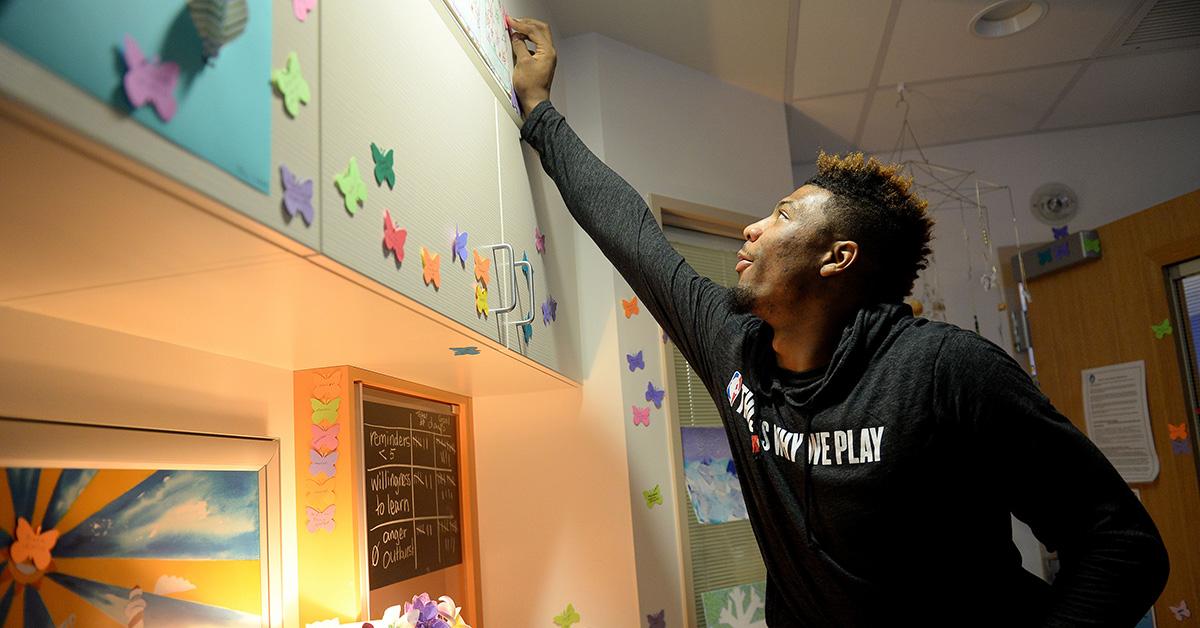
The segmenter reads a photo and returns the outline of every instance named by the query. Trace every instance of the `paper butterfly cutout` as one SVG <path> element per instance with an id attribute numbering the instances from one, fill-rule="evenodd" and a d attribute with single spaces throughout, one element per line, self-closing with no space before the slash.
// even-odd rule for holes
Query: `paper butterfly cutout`
<path id="1" fill-rule="evenodd" d="M 336 497 L 332 478 L 327 476 L 322 475 L 317 478 L 308 478 L 306 481 L 307 485 L 305 493 L 308 503 L 318 507 L 326 507 L 336 502 Z"/>
<path id="2" fill-rule="evenodd" d="M 476 346 L 466 346 L 464 347 L 450 347 L 450 349 L 453 353 L 453 356 L 477 355 L 481 354 Z"/>
<path id="3" fill-rule="evenodd" d="M 327 428 L 323 428 L 316 424 L 311 425 L 311 445 L 312 449 L 317 450 L 332 451 L 338 449 L 338 437 L 340 430 L 340 425 L 336 423 Z"/>
<path id="4" fill-rule="evenodd" d="M 555 299 L 551 296 L 541 305 L 544 325 L 548 325 L 552 321 L 556 321 L 557 305 L 558 305 Z"/>
<path id="5" fill-rule="evenodd" d="M 436 289 L 440 289 L 440 256 L 435 253 L 429 253 L 425 247 L 420 247 L 420 254 L 423 272 L 423 280 L 426 286 L 432 284 Z"/>
<path id="6" fill-rule="evenodd" d="M 293 50 L 288 56 L 285 69 L 276 69 L 271 72 L 271 82 L 283 97 L 284 106 L 289 116 L 294 118 L 298 112 L 300 103 L 306 104 L 311 97 L 309 84 L 302 75 L 297 55 Z"/>
<path id="7" fill-rule="evenodd" d="M 283 199 L 284 206 L 290 216 L 300 215 L 306 226 L 311 225 L 314 217 L 314 209 L 311 203 L 313 192 L 313 180 L 309 179 L 301 183 L 298 178 L 286 166 L 281 164 L 280 169 L 282 186 L 284 190 Z"/>
<path id="8" fill-rule="evenodd" d="M 632 422 L 635 426 L 640 424 L 644 426 L 648 427 L 650 422 L 649 417 L 650 410 L 649 405 L 643 408 L 636 406 L 631 406 L 633 417 Z"/>
<path id="9" fill-rule="evenodd" d="M 315 372 L 318 382 L 312 391 L 312 396 L 322 401 L 326 401 L 340 395 L 341 389 L 340 383 L 342 374 L 341 371 L 334 371 L 328 375 L 323 375 Z"/>
<path id="10" fill-rule="evenodd" d="M 489 274 L 490 264 L 491 260 L 482 256 L 475 249 L 474 254 L 474 270 L 475 278 L 486 288 L 490 280 Z"/>
<path id="11" fill-rule="evenodd" d="M 452 262 L 459 260 L 465 269 L 466 253 L 466 248 L 468 233 L 464 231 L 460 233 L 456 226 L 456 235 L 452 243 Z"/>
<path id="12" fill-rule="evenodd" d="M 1083 247 L 1085 254 L 1088 252 L 1093 252 L 1097 254 L 1101 252 L 1099 239 L 1085 239 L 1083 243 Z"/>
<path id="13" fill-rule="evenodd" d="M 528 323 L 520 324 L 520 328 L 523 335 L 524 341 L 527 345 L 530 342 L 533 336 L 533 328 L 532 324 Z"/>
<path id="14" fill-rule="evenodd" d="M 1052 261 L 1052 252 L 1049 250 L 1044 250 L 1037 253 L 1038 262 L 1039 266 L 1044 266 Z"/>
<path id="15" fill-rule="evenodd" d="M 994 270 L 992 272 L 984 273 L 980 276 L 981 285 L 985 291 L 990 291 L 995 285 L 997 277 Z"/>
<path id="16" fill-rule="evenodd" d="M 73 612 L 60 624 L 59 624 L 57 628 L 75 628 L 77 619 L 76 616 Z"/>
<path id="17" fill-rule="evenodd" d="M 31 560 L 38 570 L 43 571 L 48 567 L 51 561 L 51 552 L 59 537 L 59 532 L 54 529 L 43 531 L 40 526 L 35 530 L 24 517 L 19 517 L 15 531 L 16 539 L 9 549 L 12 561 L 18 564 Z"/>
<path id="18" fill-rule="evenodd" d="M 529 267 L 524 265 L 523 264 L 520 268 L 526 280 L 528 280 L 529 276 Z M 528 263 L 529 261 L 527 254 L 527 251 L 523 251 L 523 257 L 521 261 Z"/>
<path id="19" fill-rule="evenodd" d="M 647 490 L 643 490 L 642 492 L 648 508 L 653 508 L 654 505 L 663 505 L 663 500 L 661 494 L 659 485 L 656 484 L 653 489 Z"/>
<path id="20" fill-rule="evenodd" d="M 314 533 L 321 529 L 333 533 L 335 525 L 334 517 L 336 506 L 335 504 L 329 506 L 323 510 L 318 510 L 309 506 L 305 506 L 306 514 L 306 525 L 309 532 Z"/>
<path id="21" fill-rule="evenodd" d="M 661 405 L 665 394 L 665 390 L 655 388 L 652 382 L 648 382 L 647 389 L 645 395 L 645 400 L 654 403 L 655 407 L 661 409 Z"/>
<path id="22" fill-rule="evenodd" d="M 361 177 L 355 157 L 351 157 L 347 169 L 334 177 L 335 185 L 344 197 L 344 205 L 347 212 L 354 215 L 367 198 L 367 187 Z"/>
<path id="23" fill-rule="evenodd" d="M 577 613 L 572 604 L 569 603 L 563 613 L 553 618 L 554 623 L 561 628 L 569 628 L 573 624 L 581 621 L 580 615 Z"/>
<path id="24" fill-rule="evenodd" d="M 1052 227 L 1053 239 L 1056 240 L 1067 238 L 1069 233 L 1067 224 L 1060 227 Z"/>
<path id="25" fill-rule="evenodd" d="M 335 466 L 339 456 L 339 452 L 335 451 L 323 455 L 314 450 L 310 449 L 309 454 L 310 459 L 309 474 L 315 476 L 323 473 L 331 478 L 336 474 L 336 470 Z"/>
<path id="26" fill-rule="evenodd" d="M 625 317 L 628 319 L 635 315 L 639 314 L 640 310 L 637 297 L 635 296 L 628 300 L 622 299 L 622 304 Z"/>
<path id="27" fill-rule="evenodd" d="M 1169 609 L 1172 613 L 1177 621 L 1181 621 L 1192 616 L 1185 600 L 1181 600 L 1178 605 L 1169 605 Z"/>
<path id="28" fill-rule="evenodd" d="M 647 615 L 648 628 L 665 628 L 665 608 L 656 613 Z"/>
<path id="29" fill-rule="evenodd" d="M 535 238 L 535 248 L 538 253 L 545 253 L 545 235 L 541 232 L 539 227 L 535 226 L 535 230 L 534 234 Z"/>
<path id="30" fill-rule="evenodd" d="M 389 211 L 385 210 L 384 221 L 384 238 L 385 256 L 387 250 L 392 251 L 395 257 L 397 263 L 404 261 L 404 247 L 407 235 L 406 229 L 397 229 L 391 219 Z"/>
<path id="31" fill-rule="evenodd" d="M 1169 433 L 1169 438 L 1172 440 L 1185 440 L 1188 438 L 1187 423 L 1185 422 L 1177 425 L 1168 423 Z"/>
<path id="32" fill-rule="evenodd" d="M 166 122 L 171 120 L 177 111 L 177 103 L 174 93 L 180 71 L 179 65 L 174 62 L 162 62 L 156 57 L 152 60 L 147 60 L 134 39 L 127 34 L 124 40 L 123 57 L 127 68 L 123 78 L 124 91 L 134 109 L 139 108 L 148 103 L 152 104 L 159 118 Z"/>
<path id="33" fill-rule="evenodd" d="M 334 398 L 327 402 L 323 402 L 315 398 L 310 399 L 312 411 L 312 423 L 319 423 L 326 422 L 333 423 L 337 421 L 337 415 L 340 404 L 340 398 Z"/>
<path id="34" fill-rule="evenodd" d="M 476 283 L 475 286 L 475 308 L 478 316 L 482 315 L 485 319 L 488 315 L 488 305 L 487 296 L 488 292 L 482 284 Z"/>
<path id="35" fill-rule="evenodd" d="M 293 12 L 296 19 L 302 22 L 306 20 L 309 12 L 315 9 L 317 0 L 292 0 Z"/>
<path id="36" fill-rule="evenodd" d="M 1150 326 L 1157 339 L 1161 339 L 1166 335 L 1172 334 L 1173 330 L 1169 319 L 1164 319 L 1162 323 Z"/>
<path id="37" fill-rule="evenodd" d="M 1185 455 L 1191 453 L 1190 442 L 1185 440 L 1171 440 L 1172 453 L 1176 455 Z"/>
<path id="38" fill-rule="evenodd" d="M 1052 253 L 1054 259 L 1061 259 L 1069 257 L 1070 253 L 1069 246 L 1070 240 L 1065 240 L 1052 245 Z"/>
<path id="39" fill-rule="evenodd" d="M 639 368 L 645 369 L 645 364 L 643 356 L 643 350 L 639 350 L 636 354 L 628 354 L 626 355 L 629 371 L 633 372 Z"/>
<path id="40" fill-rule="evenodd" d="M 372 157 L 375 164 L 374 169 L 374 174 L 377 185 L 381 186 L 383 181 L 387 182 L 390 189 L 394 188 L 395 180 L 395 175 L 393 167 L 394 155 L 394 149 L 390 149 L 384 154 L 374 142 L 371 146 Z"/>
<path id="41" fill-rule="evenodd" d="M 307 478 L 306 481 L 307 487 L 306 494 L 324 492 L 330 492 L 333 488 L 331 483 L 333 482 L 332 477 L 323 476 L 319 476 L 316 478 Z"/>

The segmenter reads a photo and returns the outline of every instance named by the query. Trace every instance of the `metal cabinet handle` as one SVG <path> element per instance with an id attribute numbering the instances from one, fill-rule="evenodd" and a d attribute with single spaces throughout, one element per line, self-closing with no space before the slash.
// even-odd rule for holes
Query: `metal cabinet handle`
<path id="1" fill-rule="evenodd" d="M 510 312 L 515 309 L 517 304 L 516 295 L 516 267 L 515 254 L 511 245 L 507 243 L 502 242 L 500 243 L 485 245 L 479 248 L 502 249 L 508 251 L 511 275 L 509 284 L 512 296 L 511 301 L 507 306 L 501 304 L 494 307 L 489 307 L 489 313 L 494 314 L 505 313 Z M 498 267 L 496 275 L 499 278 L 501 274 Z"/>

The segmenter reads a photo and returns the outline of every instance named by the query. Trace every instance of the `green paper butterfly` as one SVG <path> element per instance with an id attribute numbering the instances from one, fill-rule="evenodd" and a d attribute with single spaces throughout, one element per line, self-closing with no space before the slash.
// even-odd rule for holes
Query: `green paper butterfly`
<path id="1" fill-rule="evenodd" d="M 1044 251 L 1040 251 L 1037 253 L 1038 261 L 1039 266 L 1044 266 L 1052 261 L 1052 251 L 1048 249 Z"/>
<path id="2" fill-rule="evenodd" d="M 553 618 L 554 623 L 562 628 L 569 628 L 573 624 L 581 621 L 580 615 L 575 611 L 573 604 L 569 603 L 563 613 Z"/>
<path id="3" fill-rule="evenodd" d="M 1155 335 L 1156 339 L 1162 339 L 1165 335 L 1169 335 L 1174 332 L 1169 319 L 1164 319 L 1162 323 L 1150 326 Z"/>
<path id="4" fill-rule="evenodd" d="M 395 175 L 393 167 L 394 155 L 394 149 L 390 149 L 385 153 L 373 143 L 371 145 L 372 157 L 375 164 L 374 170 L 374 174 L 377 185 L 382 185 L 383 180 L 387 182 L 390 189 L 394 188 L 395 180 Z"/>
<path id="5" fill-rule="evenodd" d="M 325 403 L 315 398 L 310 399 L 312 411 L 312 421 L 314 424 L 325 423 L 334 423 L 337 419 L 337 413 L 340 406 L 340 398 L 336 397 Z"/>
<path id="6" fill-rule="evenodd" d="M 653 489 L 647 490 L 643 490 L 643 495 L 648 508 L 653 508 L 654 504 L 663 505 L 663 500 L 661 494 L 659 485 L 656 484 Z"/>
<path id="7" fill-rule="evenodd" d="M 294 118 L 298 112 L 300 103 L 306 104 L 310 99 L 310 89 L 308 83 L 301 73 L 297 54 L 293 51 L 288 55 L 286 68 L 281 70 L 273 70 L 271 74 L 271 82 L 283 97 L 285 109 L 289 115 Z"/>
<path id="8" fill-rule="evenodd" d="M 345 207 L 348 213 L 354 215 L 367 198 L 367 187 L 361 177 L 355 157 L 351 157 L 347 170 L 334 176 L 335 184 L 343 195 Z"/>
<path id="9" fill-rule="evenodd" d="M 1100 239 L 1085 239 L 1083 242 L 1084 253 L 1093 252 L 1100 255 Z"/>

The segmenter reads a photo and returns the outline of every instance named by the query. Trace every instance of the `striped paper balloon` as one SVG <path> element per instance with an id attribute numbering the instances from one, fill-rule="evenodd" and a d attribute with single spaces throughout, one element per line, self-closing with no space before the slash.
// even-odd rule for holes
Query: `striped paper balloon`
<path id="1" fill-rule="evenodd" d="M 246 0 L 187 0 L 192 21 L 196 27 L 202 41 L 204 57 L 208 59 L 216 57 L 221 47 L 232 41 L 242 34 L 249 18 Z"/>

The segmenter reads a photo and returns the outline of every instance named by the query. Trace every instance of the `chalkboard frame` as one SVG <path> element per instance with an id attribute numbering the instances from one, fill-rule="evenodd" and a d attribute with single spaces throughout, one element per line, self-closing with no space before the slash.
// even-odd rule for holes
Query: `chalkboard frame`
<path id="1" fill-rule="evenodd" d="M 471 573 L 475 572 L 473 552 L 470 548 L 474 526 L 465 520 L 473 517 L 472 496 L 462 494 L 469 488 L 470 462 L 463 459 L 464 449 L 471 445 L 462 441 L 470 438 L 470 431 L 463 423 L 464 404 L 421 396 L 409 391 L 396 390 L 360 380 L 355 382 L 355 414 L 351 428 L 354 434 L 356 459 L 354 465 L 356 504 L 354 516 L 356 554 L 361 566 L 359 570 L 359 589 L 362 593 L 364 617 L 370 617 L 383 609 L 373 609 L 370 601 L 374 592 L 382 589 L 449 568 L 460 567 Z M 392 405 L 405 409 L 420 410 L 454 416 L 454 437 L 456 445 L 456 476 L 459 481 L 457 494 L 459 558 L 457 562 L 413 575 L 409 578 L 372 587 L 369 548 L 368 483 L 366 459 L 367 445 L 363 437 L 366 419 L 365 406 L 368 402 Z"/>

